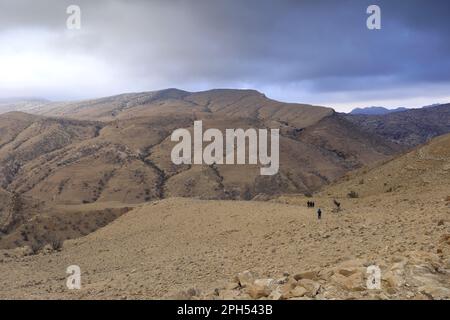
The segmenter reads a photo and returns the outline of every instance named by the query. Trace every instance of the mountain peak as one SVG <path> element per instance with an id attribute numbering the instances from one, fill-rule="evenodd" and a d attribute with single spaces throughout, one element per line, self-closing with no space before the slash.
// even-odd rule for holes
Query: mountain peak
<path id="1" fill-rule="evenodd" d="M 395 112 L 404 111 L 408 108 L 400 107 L 393 109 L 389 109 L 384 107 L 374 106 L 370 106 L 372 107 L 356 108 L 354 109 L 349 113 L 355 115 L 361 114 L 364 115 L 381 115 L 390 113 Z"/>

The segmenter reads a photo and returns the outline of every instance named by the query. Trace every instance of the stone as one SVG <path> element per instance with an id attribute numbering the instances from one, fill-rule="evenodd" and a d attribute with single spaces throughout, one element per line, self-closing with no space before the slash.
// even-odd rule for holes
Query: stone
<path id="1" fill-rule="evenodd" d="M 15 256 L 20 257 L 28 256 L 33 254 L 33 252 L 30 246 L 25 246 L 23 247 L 19 247 L 13 250 Z M 4 256 L 7 257 L 8 257 L 8 254 L 5 253 Z"/>
<path id="2" fill-rule="evenodd" d="M 239 287 L 239 283 L 233 282 L 228 283 L 225 287 L 225 289 L 230 290 L 237 289 Z"/>
<path id="3" fill-rule="evenodd" d="M 420 287 L 419 286 L 418 291 L 433 299 L 439 300 L 444 299 L 449 299 L 450 297 L 450 289 L 443 287 L 433 286 L 429 285 L 425 285 L 425 286 Z"/>
<path id="4" fill-rule="evenodd" d="M 247 285 L 247 292 L 253 299 L 257 299 L 269 296 L 273 290 L 275 290 L 277 286 L 276 281 L 273 279 L 258 279 L 253 282 L 253 284 Z"/>
<path id="5" fill-rule="evenodd" d="M 253 283 L 257 278 L 257 274 L 253 272 L 247 270 L 242 272 L 237 275 L 237 282 L 243 287 L 253 284 Z"/>
<path id="6" fill-rule="evenodd" d="M 309 291 L 305 288 L 301 286 L 296 286 L 292 291 L 291 289 L 290 295 L 291 293 L 291 297 L 301 297 L 305 296 L 308 292 Z"/>
<path id="7" fill-rule="evenodd" d="M 346 267 L 348 268 L 340 268 L 337 272 L 342 275 L 346 277 L 350 276 L 358 272 L 358 269 L 356 268 L 352 268 Z"/>
<path id="8" fill-rule="evenodd" d="M 201 293 L 199 289 L 195 288 L 189 288 L 186 292 L 188 296 L 192 297 L 196 297 L 200 296 Z"/>
<path id="9" fill-rule="evenodd" d="M 349 291 L 362 291 L 366 289 L 366 285 L 364 281 L 364 276 L 360 272 L 352 274 L 351 275 L 347 277 L 339 273 L 334 274 L 331 278 L 331 280 L 339 285 L 345 289 Z"/>
<path id="10" fill-rule="evenodd" d="M 443 265 L 445 269 L 450 269 L 450 258 L 449 258 L 445 260 Z"/>
<path id="11" fill-rule="evenodd" d="M 269 299 L 274 300 L 281 300 L 283 297 L 283 295 L 280 288 L 281 287 L 277 287 L 276 289 L 272 291 L 268 297 Z"/>
<path id="12" fill-rule="evenodd" d="M 384 280 L 388 286 L 388 287 L 393 288 L 398 288 L 402 286 L 405 282 L 403 278 L 399 275 L 391 271 L 389 271 L 382 275 L 382 280 Z"/>
<path id="13" fill-rule="evenodd" d="M 251 285 L 247 286 L 247 292 L 253 300 L 254 299 L 258 299 L 260 298 L 269 296 L 271 292 L 269 289 L 263 286 L 254 285 Z"/>
<path id="14" fill-rule="evenodd" d="M 291 291 L 297 284 L 297 280 L 296 282 L 294 278 L 288 278 L 287 282 L 280 286 L 279 287 L 280 292 L 282 295 L 282 299 L 288 299 L 292 297 L 291 292 Z"/>
<path id="15" fill-rule="evenodd" d="M 301 279 L 301 280 L 297 282 L 299 286 L 304 287 L 308 292 L 308 296 L 314 297 L 315 296 L 316 296 L 319 291 L 321 287 L 321 286 L 318 282 L 308 279 Z"/>
<path id="16" fill-rule="evenodd" d="M 318 272 L 316 271 L 304 271 L 306 272 L 301 272 L 294 275 L 294 279 L 298 281 L 298 280 L 305 279 L 316 280 L 318 277 Z"/>
<path id="17" fill-rule="evenodd" d="M 237 290 L 226 290 L 228 289 L 219 291 L 219 295 L 218 295 L 220 299 L 225 300 L 235 300 L 239 298 L 240 292 Z"/>
<path id="18" fill-rule="evenodd" d="M 50 244 L 46 244 L 42 249 L 42 252 L 46 254 L 52 253 L 54 251 L 51 245 Z"/>

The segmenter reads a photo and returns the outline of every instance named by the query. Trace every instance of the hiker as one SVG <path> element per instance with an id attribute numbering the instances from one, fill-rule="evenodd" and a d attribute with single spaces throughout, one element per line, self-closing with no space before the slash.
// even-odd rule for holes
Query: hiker
<path id="1" fill-rule="evenodd" d="M 315 206 L 315 202 L 311 202 L 311 205 L 314 209 Z"/>
<path id="2" fill-rule="evenodd" d="M 318 216 L 319 221 L 321 218 L 321 216 L 322 212 L 320 208 L 319 208 L 317 212 Z"/>

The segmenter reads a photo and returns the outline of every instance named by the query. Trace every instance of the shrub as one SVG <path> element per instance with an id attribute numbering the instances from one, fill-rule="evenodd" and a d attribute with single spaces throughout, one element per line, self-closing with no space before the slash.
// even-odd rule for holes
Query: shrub
<path id="1" fill-rule="evenodd" d="M 356 192 L 352 190 L 353 191 L 351 191 L 346 195 L 350 198 L 359 198 L 359 194 Z"/>
<path id="2" fill-rule="evenodd" d="M 52 240 L 51 240 L 50 244 L 53 250 L 58 251 L 62 249 L 63 244 L 63 240 L 56 238 Z"/>
<path id="3" fill-rule="evenodd" d="M 38 254 L 42 247 L 42 246 L 38 241 L 34 241 L 30 244 L 31 254 L 34 255 Z"/>

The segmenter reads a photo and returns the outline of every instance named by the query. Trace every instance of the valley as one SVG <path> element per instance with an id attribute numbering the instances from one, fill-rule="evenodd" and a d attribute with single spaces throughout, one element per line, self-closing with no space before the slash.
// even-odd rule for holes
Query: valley
<path id="1" fill-rule="evenodd" d="M 164 91 L 123 95 L 84 102 L 47 103 L 25 113 L 16 111 L 0 114 L 0 273 L 9 275 L 0 279 L 0 296 L 4 298 L 37 299 L 140 299 L 159 298 L 218 299 L 391 299 L 395 298 L 442 299 L 449 297 L 450 175 L 450 142 L 447 106 L 427 108 L 423 121 L 437 121 L 436 131 L 428 130 L 426 124 L 418 124 L 420 116 L 406 117 L 400 126 L 391 119 L 396 113 L 380 116 L 342 115 L 329 108 L 277 102 L 251 90 L 216 90 L 194 93 L 170 89 Z M 280 167 L 277 175 L 261 177 L 258 165 L 174 165 L 169 157 L 175 144 L 169 137 L 174 130 L 183 128 L 192 134 L 194 121 L 201 121 L 204 128 L 278 129 L 280 133 Z M 372 291 L 365 287 L 365 268 L 373 264 L 381 266 L 383 289 Z M 79 265 L 82 271 L 82 290 L 68 290 L 65 286 L 65 271 L 68 265 Z M 314 200 L 316 208 L 306 208 L 308 200 Z M 316 218 L 317 207 L 323 211 L 322 220 Z M 252 282 L 243 280 L 251 273 Z M 333 201 L 342 203 L 339 211 Z"/>

